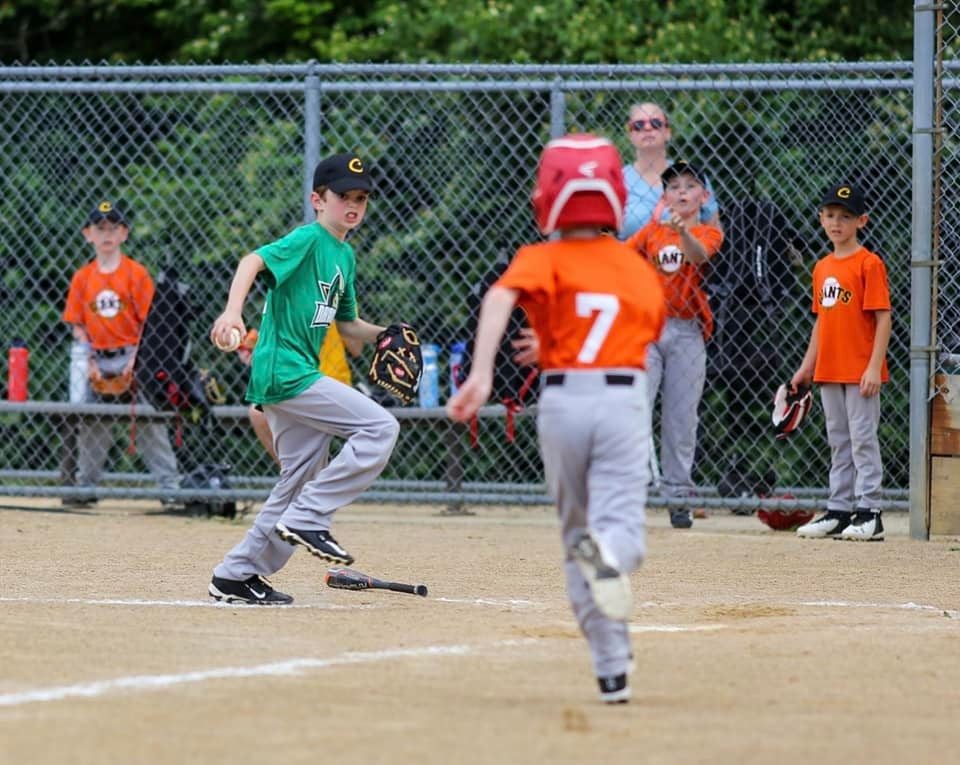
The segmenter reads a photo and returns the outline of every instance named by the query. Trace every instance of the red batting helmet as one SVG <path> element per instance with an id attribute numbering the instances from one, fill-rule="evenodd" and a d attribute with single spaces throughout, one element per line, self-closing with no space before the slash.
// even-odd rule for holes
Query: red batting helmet
<path id="1" fill-rule="evenodd" d="M 547 235 L 557 230 L 579 226 L 598 226 L 620 230 L 627 197 L 620 156 L 612 142 L 605 138 L 589 134 L 570 134 L 550 141 L 542 152 L 532 199 L 536 220 L 543 234 Z"/>

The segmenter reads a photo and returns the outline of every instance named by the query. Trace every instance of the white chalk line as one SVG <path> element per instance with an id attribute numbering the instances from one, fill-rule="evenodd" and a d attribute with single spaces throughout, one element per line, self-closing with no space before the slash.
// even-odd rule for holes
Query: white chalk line
<path id="1" fill-rule="evenodd" d="M 921 611 L 939 613 L 950 618 L 960 618 L 960 611 L 947 609 L 935 606 L 910 602 L 904 603 L 871 603 L 836 601 L 806 601 L 796 603 L 797 606 L 839 608 L 868 608 L 882 610 L 900 610 Z"/>
<path id="2" fill-rule="evenodd" d="M 501 599 L 479 598 L 455 598 L 439 597 L 432 599 L 439 602 L 474 605 L 510 607 L 515 608 L 544 608 L 546 604 L 538 602 L 520 599 Z"/>
<path id="3" fill-rule="evenodd" d="M 651 625 L 631 624 L 629 627 L 629 632 L 634 633 L 667 633 L 700 632 L 713 631 L 725 629 L 727 625 L 720 624 L 714 625 Z"/>
<path id="4" fill-rule="evenodd" d="M 66 604 L 75 604 L 105 606 L 175 607 L 198 608 L 236 608 L 260 611 L 271 611 L 283 609 L 361 610 L 379 608 L 382 604 L 353 604 L 349 605 L 329 603 L 297 604 L 265 606 L 218 602 L 212 600 L 174 600 L 112 599 L 54 598 L 12 597 L 0 597 L 0 602 L 17 603 Z"/>
<path id="5" fill-rule="evenodd" d="M 294 604 L 268 607 L 203 600 L 90 599 L 78 598 L 0 597 L 0 603 L 31 603 L 118 606 L 252 609 L 258 611 L 285 609 L 354 610 L 369 610 L 385 607 L 383 603 L 346 604 L 330 603 Z M 635 604 L 637 609 L 679 608 L 753 605 L 888 610 L 906 610 L 938 613 L 950 618 L 960 618 L 960 611 L 942 608 L 938 606 L 910 602 L 902 603 L 852 602 L 844 601 L 757 601 L 750 600 L 733 602 L 664 602 L 646 601 Z M 541 609 L 548 607 L 546 603 L 522 599 L 464 598 L 433 597 L 428 600 L 447 603 L 497 607 Z"/>
<path id="6" fill-rule="evenodd" d="M 250 606 L 238 603 L 227 603 L 210 600 L 169 600 L 119 599 L 47 598 L 23 596 L 25 597 L 0 597 L 0 602 L 19 603 L 72 604 L 115 606 L 146 606 L 204 608 L 235 608 L 265 610 L 308 608 L 335 610 L 349 610 L 381 608 L 385 604 L 357 604 L 349 605 L 328 603 L 298 604 L 265 607 L 257 605 Z M 516 599 L 466 598 L 433 597 L 428 599 L 438 602 L 484 606 L 516 608 L 545 608 L 546 604 L 528 600 Z"/>
<path id="7" fill-rule="evenodd" d="M 952 618 L 960 618 L 960 611 L 948 609 L 937 606 L 910 602 L 902 603 L 859 602 L 849 601 L 790 601 L 745 599 L 737 601 L 722 601 L 660 602 L 648 601 L 636 604 L 636 608 L 640 609 L 673 608 L 704 608 L 729 607 L 759 605 L 763 606 L 835 608 L 840 608 L 886 610 L 905 610 L 937 613 Z"/>
<path id="8" fill-rule="evenodd" d="M 176 674 L 132 676 L 0 695 L 0 707 L 11 707 L 34 703 L 58 701 L 70 698 L 93 698 L 119 691 L 153 691 L 186 684 L 217 680 L 272 676 L 292 676 L 308 671 L 347 665 L 372 663 L 407 658 L 461 656 L 485 650 L 529 645 L 538 641 L 530 638 L 497 641 L 484 646 L 462 644 L 430 646 L 406 649 L 397 648 L 371 652 L 348 652 L 328 659 L 300 658 L 246 667 L 227 667 Z"/>

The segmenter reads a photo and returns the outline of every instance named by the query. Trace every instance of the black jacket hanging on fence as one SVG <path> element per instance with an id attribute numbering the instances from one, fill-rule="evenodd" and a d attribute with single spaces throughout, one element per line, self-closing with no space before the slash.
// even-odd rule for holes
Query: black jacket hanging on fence
<path id="1" fill-rule="evenodd" d="M 192 346 L 190 320 L 197 313 L 187 297 L 189 286 L 179 281 L 175 268 L 167 267 L 158 275 L 153 301 L 144 325 L 135 366 L 136 384 L 148 402 L 158 410 L 176 412 L 177 444 L 187 447 L 180 458 L 183 475 L 181 489 L 226 490 L 232 488 L 229 478 L 230 464 L 207 461 L 211 455 L 219 455 L 220 447 L 215 436 L 210 403 L 223 403 L 215 378 L 196 367 L 191 357 Z M 218 515 L 233 518 L 236 514 L 236 504 L 233 500 L 199 499 L 186 501 L 186 509 L 192 515 Z M 184 440 L 182 436 L 183 419 L 195 426 Z"/>
<path id="2" fill-rule="evenodd" d="M 207 413 L 208 403 L 200 373 L 191 359 L 190 318 L 196 314 L 187 297 L 188 286 L 179 281 L 174 268 L 167 267 L 158 275 L 153 301 L 144 325 L 136 361 L 135 374 L 137 386 L 149 403 L 159 410 L 184 412 L 192 421 L 198 421 Z"/>
<path id="3" fill-rule="evenodd" d="M 724 232 L 724 242 L 720 252 L 713 260 L 706 286 L 715 319 L 715 332 L 708 348 L 708 372 L 715 381 L 766 390 L 780 372 L 782 341 L 779 329 L 786 316 L 786 307 L 799 295 L 799 284 L 795 264 L 805 246 L 784 214 L 772 201 L 745 199 L 724 206 L 721 216 Z"/>

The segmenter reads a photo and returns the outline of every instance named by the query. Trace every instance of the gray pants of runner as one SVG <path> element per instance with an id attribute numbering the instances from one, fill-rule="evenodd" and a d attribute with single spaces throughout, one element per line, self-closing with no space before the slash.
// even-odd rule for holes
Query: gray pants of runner
<path id="1" fill-rule="evenodd" d="M 255 574 L 268 576 L 283 568 L 295 549 L 276 534 L 275 527 L 280 520 L 289 528 L 309 530 L 329 530 L 335 510 L 356 500 L 378 477 L 386 465 L 399 433 L 399 424 L 392 414 L 360 392 L 329 377 L 323 377 L 295 398 L 263 407 L 273 435 L 274 446 L 281 464 L 280 477 L 244 538 L 213 571 L 215 576 L 233 580 L 244 580 Z M 334 436 L 346 439 L 337 456 L 328 463 L 329 445 Z"/>
<path id="2" fill-rule="evenodd" d="M 138 421 L 135 432 L 135 445 L 160 489 L 176 490 L 179 485 L 177 461 L 170 442 L 167 426 L 161 422 Z M 84 421 L 78 426 L 79 455 L 76 480 L 78 485 L 92 487 L 98 484 L 108 452 L 114 442 L 112 421 Z M 155 411 L 141 393 L 137 396 L 136 411 L 151 412 Z M 90 391 L 87 400 L 92 402 L 115 401 L 114 399 L 103 399 Z"/>
<path id="3" fill-rule="evenodd" d="M 880 412 L 880 396 L 865 397 L 861 395 L 857 384 L 820 384 L 820 394 L 825 418 L 828 443 L 832 452 L 827 509 L 848 512 L 858 509 L 868 510 L 881 508 L 882 464 L 878 435 Z"/>
<path id="4" fill-rule="evenodd" d="M 572 609 L 589 646 L 596 676 L 603 677 L 627 673 L 632 653 L 627 623 L 609 619 L 597 608 L 587 583 L 569 552 L 578 531 L 588 527 L 616 559 L 620 570 L 628 574 L 640 567 L 646 553 L 645 504 L 649 476 L 648 455 L 651 425 L 645 374 L 640 370 L 566 371 L 564 385 L 543 387 L 538 404 L 538 436 L 544 464 L 547 487 L 557 505 L 565 557 L 564 567 L 568 594 Z M 605 372 L 635 375 L 633 386 L 610 386 L 605 381 Z"/>
<path id="5" fill-rule="evenodd" d="M 660 446 L 661 492 L 665 497 L 683 497 L 694 493 L 692 471 L 697 443 L 698 411 L 706 374 L 706 356 L 705 345 L 699 323 L 695 320 L 668 318 L 659 342 L 649 345 L 646 364 L 650 407 L 652 411 L 659 391 L 661 395 Z"/>

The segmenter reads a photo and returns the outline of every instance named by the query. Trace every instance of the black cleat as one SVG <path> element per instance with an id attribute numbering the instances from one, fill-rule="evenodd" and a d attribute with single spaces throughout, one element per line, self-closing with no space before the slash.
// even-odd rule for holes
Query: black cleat
<path id="1" fill-rule="evenodd" d="M 227 579 L 214 576 L 208 588 L 208 592 L 214 599 L 228 603 L 244 603 L 254 605 L 286 605 L 293 602 L 293 597 L 275 590 L 267 579 L 260 575 L 254 575 L 245 580 L 241 581 Z"/>
<path id="2" fill-rule="evenodd" d="M 688 508 L 670 509 L 670 520 L 672 527 L 686 529 L 692 527 L 693 523 L 691 512 Z"/>
<path id="3" fill-rule="evenodd" d="M 292 529 L 279 522 L 276 526 L 277 534 L 286 542 L 292 545 L 303 545 L 313 555 L 326 561 L 346 565 L 352 564 L 355 560 L 331 535 L 328 531 Z"/>
<path id="4" fill-rule="evenodd" d="M 624 673 L 619 675 L 606 677 L 599 677 L 598 682 L 601 701 L 607 704 L 618 704 L 627 703 L 630 699 L 631 693 L 627 675 L 628 674 Z"/>

